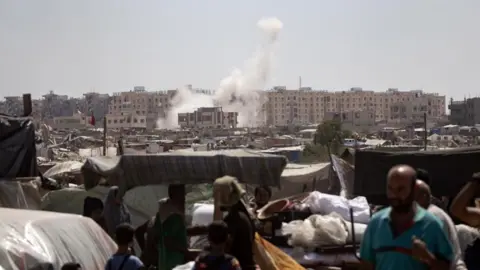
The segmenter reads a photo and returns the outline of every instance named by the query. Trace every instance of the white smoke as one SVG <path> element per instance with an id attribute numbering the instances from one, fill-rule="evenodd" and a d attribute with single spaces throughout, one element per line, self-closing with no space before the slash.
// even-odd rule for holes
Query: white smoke
<path id="1" fill-rule="evenodd" d="M 170 101 L 169 109 L 166 113 L 166 117 L 157 120 L 157 128 L 166 129 L 173 129 L 178 128 L 178 114 L 183 113 L 192 112 L 200 107 L 210 107 L 214 106 L 214 104 L 212 96 L 201 93 L 193 92 L 188 86 L 178 89 L 176 93 Z"/>
<path id="2" fill-rule="evenodd" d="M 158 119 L 157 127 L 166 128 L 168 129 L 178 127 L 178 113 L 191 112 L 200 107 L 221 106 L 224 112 L 239 112 L 239 127 L 256 126 L 263 123 L 260 115 L 261 107 L 266 101 L 266 96 L 260 91 L 264 88 L 270 73 L 270 69 L 272 62 L 273 54 L 279 32 L 283 26 L 282 22 L 276 18 L 267 18 L 259 21 L 257 25 L 266 35 L 267 39 L 259 48 L 255 54 L 247 61 L 243 70 L 238 69 L 234 69 L 232 73 L 221 81 L 219 87 L 213 96 L 195 93 L 186 88 L 179 89 L 177 94 L 172 100 L 171 104 L 172 108 L 169 110 L 166 119 Z"/>

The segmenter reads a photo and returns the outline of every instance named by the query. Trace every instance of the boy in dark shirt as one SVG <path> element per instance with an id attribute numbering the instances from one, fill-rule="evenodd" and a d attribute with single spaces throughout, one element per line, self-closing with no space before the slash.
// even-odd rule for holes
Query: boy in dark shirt
<path id="1" fill-rule="evenodd" d="M 227 243 L 228 237 L 228 228 L 225 222 L 221 221 L 214 221 L 208 228 L 208 238 L 210 245 L 209 250 L 203 253 L 198 256 L 192 269 L 193 270 L 241 270 L 238 260 L 234 257 L 225 253 L 225 247 Z"/>

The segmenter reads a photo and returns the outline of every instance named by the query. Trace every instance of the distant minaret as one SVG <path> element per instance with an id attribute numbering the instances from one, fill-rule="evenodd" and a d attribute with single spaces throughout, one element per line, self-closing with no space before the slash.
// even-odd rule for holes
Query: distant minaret
<path id="1" fill-rule="evenodd" d="M 299 76 L 299 91 L 302 87 L 302 78 L 303 77 Z"/>

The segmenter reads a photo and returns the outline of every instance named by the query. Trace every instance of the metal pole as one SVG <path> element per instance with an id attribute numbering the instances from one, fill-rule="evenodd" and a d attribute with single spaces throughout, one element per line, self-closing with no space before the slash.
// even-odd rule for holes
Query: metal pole
<path id="1" fill-rule="evenodd" d="M 103 156 L 106 156 L 107 154 L 107 117 L 105 116 L 103 120 Z"/>
<path id="2" fill-rule="evenodd" d="M 32 107 L 31 94 L 23 94 L 23 115 L 26 116 L 30 116 L 32 113 Z"/>
<path id="3" fill-rule="evenodd" d="M 424 150 L 427 150 L 427 114 L 425 111 L 424 116 Z"/>

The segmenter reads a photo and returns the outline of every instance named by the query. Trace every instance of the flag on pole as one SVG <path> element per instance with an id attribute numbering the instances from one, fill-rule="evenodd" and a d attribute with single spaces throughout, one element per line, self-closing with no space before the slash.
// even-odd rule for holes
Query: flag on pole
<path id="1" fill-rule="evenodd" d="M 90 124 L 93 126 L 95 126 L 96 123 L 95 118 L 93 112 L 92 112 L 90 120 Z"/>

